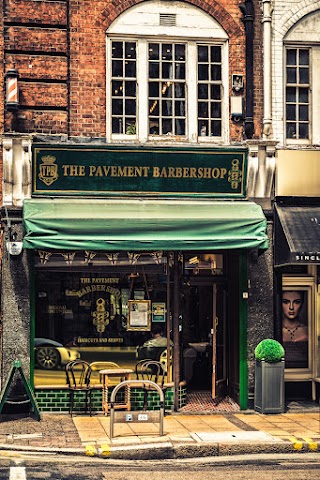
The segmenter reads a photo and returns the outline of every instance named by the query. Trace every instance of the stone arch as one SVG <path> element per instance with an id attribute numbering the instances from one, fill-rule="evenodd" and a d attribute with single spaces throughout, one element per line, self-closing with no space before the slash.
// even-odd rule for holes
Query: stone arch
<path id="1" fill-rule="evenodd" d="M 304 17 L 311 13 L 315 13 L 318 10 L 320 10 L 320 0 L 302 0 L 302 1 L 294 5 L 284 14 L 279 22 L 277 29 L 278 33 L 284 38 L 295 25 Z"/>

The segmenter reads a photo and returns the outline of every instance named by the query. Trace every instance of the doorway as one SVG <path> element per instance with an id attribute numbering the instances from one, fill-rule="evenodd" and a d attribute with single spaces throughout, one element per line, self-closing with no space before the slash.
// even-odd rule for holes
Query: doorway
<path id="1" fill-rule="evenodd" d="M 228 388 L 227 322 L 226 305 L 227 292 L 225 283 L 215 282 L 211 279 L 207 281 L 195 278 L 190 280 L 184 288 L 183 317 L 183 372 L 188 384 L 188 390 L 209 391 L 213 399 L 227 396 Z"/>

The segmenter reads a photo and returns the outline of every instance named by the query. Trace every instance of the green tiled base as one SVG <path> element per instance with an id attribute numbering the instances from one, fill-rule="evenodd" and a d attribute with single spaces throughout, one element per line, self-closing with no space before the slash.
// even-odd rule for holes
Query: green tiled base
<path id="1" fill-rule="evenodd" d="M 45 412 L 69 412 L 69 393 L 67 388 L 47 389 L 42 389 L 39 387 L 35 389 L 35 395 L 38 405 L 40 411 Z M 144 393 L 143 389 L 135 388 L 131 388 L 131 410 L 142 410 L 144 403 Z M 160 408 L 159 395 L 155 390 L 147 393 L 147 410 L 156 410 Z M 102 389 L 95 389 L 92 393 L 92 411 L 97 412 L 102 412 Z M 80 412 L 84 412 L 85 408 L 85 394 L 82 392 L 76 392 L 74 403 L 74 411 Z M 165 410 L 173 410 L 174 398 L 173 387 L 166 390 L 165 395 Z M 186 404 L 186 387 L 179 387 L 179 409 Z M 118 392 L 116 398 L 116 402 L 123 402 L 124 398 L 124 390 Z M 111 393 L 111 389 L 109 389 L 109 396 Z"/>

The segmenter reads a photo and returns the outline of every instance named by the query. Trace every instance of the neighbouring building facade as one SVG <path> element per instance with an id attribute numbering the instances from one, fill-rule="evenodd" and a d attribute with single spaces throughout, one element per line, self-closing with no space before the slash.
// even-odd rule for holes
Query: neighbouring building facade
<path id="1" fill-rule="evenodd" d="M 318 398 L 320 367 L 319 345 L 320 331 L 319 265 L 320 237 L 319 221 L 320 205 L 319 199 L 320 193 L 319 180 L 320 150 L 319 123 L 318 119 L 320 87 L 318 77 L 320 46 L 320 1 L 272 1 L 272 40 L 271 44 L 272 60 L 272 131 L 271 135 L 277 142 L 274 215 L 275 219 L 275 293 L 278 299 L 276 310 L 276 337 L 283 342 L 287 353 L 287 359 L 285 375 L 287 394 L 295 394 L 299 397 Z M 291 312 L 291 320 L 286 313 L 286 306 L 290 300 L 296 302 L 297 315 Z"/>
<path id="2" fill-rule="evenodd" d="M 134 369 L 141 347 L 155 326 L 160 326 L 168 340 L 160 358 L 166 362 L 174 386 L 168 402 L 177 410 L 184 403 L 186 390 L 210 391 L 213 398 L 232 397 L 244 410 L 252 404 L 254 379 L 254 348 L 261 339 L 275 336 L 277 325 L 274 314 L 279 302 L 273 293 L 273 184 L 277 135 L 271 134 L 271 110 L 262 93 L 271 80 L 271 59 L 264 65 L 263 51 L 271 44 L 270 2 L 245 0 L 172 1 L 164 0 L 96 2 L 10 0 L 3 4 L 1 44 L 3 92 L 1 100 L 2 178 L 1 378 L 3 383 L 14 360 L 18 357 L 29 377 L 41 410 L 68 411 L 64 366 L 73 354 L 89 362 L 110 361 Z M 97 386 L 95 409 L 101 408 L 101 393 Z"/>

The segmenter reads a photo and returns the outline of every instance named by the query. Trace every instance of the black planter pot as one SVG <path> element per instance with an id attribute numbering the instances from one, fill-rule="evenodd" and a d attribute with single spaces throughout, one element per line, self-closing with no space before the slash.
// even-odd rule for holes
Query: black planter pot
<path id="1" fill-rule="evenodd" d="M 285 396 L 284 373 L 285 361 L 283 360 L 273 363 L 257 360 L 255 366 L 255 386 L 254 409 L 261 413 L 283 413 L 285 410 Z"/>

